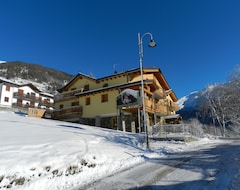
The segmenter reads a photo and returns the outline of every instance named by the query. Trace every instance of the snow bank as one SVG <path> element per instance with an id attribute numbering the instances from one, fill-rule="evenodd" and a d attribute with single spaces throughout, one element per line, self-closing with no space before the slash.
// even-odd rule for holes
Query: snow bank
<path id="1" fill-rule="evenodd" d="M 134 166 L 143 162 L 148 158 L 161 157 L 169 153 L 183 151 L 189 146 L 182 142 L 151 142 L 151 151 L 145 150 L 144 136 L 101 128 L 52 120 L 33 118 L 29 118 L 25 115 L 9 112 L 0 112 L 0 189 L 22 189 L 26 190 L 41 189 L 52 189 L 50 190 L 60 189 L 64 190 L 73 188 L 99 179 L 112 174 L 118 171 Z"/>

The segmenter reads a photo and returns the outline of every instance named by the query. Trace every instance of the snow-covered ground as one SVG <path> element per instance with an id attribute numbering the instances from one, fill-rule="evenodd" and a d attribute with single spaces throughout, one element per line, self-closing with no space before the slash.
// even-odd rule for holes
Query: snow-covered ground
<path id="1" fill-rule="evenodd" d="M 60 190 L 72 189 L 92 182 L 110 175 L 116 172 L 130 168 L 145 162 L 147 158 L 163 158 L 172 153 L 183 152 L 201 146 L 205 144 L 216 143 L 216 140 L 203 139 L 193 143 L 175 142 L 174 141 L 168 142 L 150 141 L 151 150 L 146 150 L 144 140 L 144 136 L 118 131 L 65 122 L 35 118 L 30 118 L 21 114 L 11 112 L 1 111 L 0 114 L 0 189 L 49 190 Z"/>

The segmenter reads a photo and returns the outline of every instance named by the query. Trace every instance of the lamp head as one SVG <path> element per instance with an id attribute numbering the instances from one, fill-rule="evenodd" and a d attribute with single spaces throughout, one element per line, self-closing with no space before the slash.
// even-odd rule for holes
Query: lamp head
<path id="1" fill-rule="evenodd" d="M 152 38 L 150 42 L 148 45 L 150 47 L 156 47 L 157 45 L 157 44 Z"/>

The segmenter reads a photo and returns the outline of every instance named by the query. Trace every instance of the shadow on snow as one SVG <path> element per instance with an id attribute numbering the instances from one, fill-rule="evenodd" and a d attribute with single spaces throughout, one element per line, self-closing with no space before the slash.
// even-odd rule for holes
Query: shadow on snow
<path id="1" fill-rule="evenodd" d="M 153 184 L 157 185 L 151 185 L 134 188 L 131 188 L 131 190 L 155 190 L 159 189 L 164 190 L 203 190 L 213 190 L 226 189 L 237 190 L 240 186 L 233 186 L 234 182 L 240 180 L 240 174 L 238 174 L 239 170 L 240 162 L 239 155 L 240 157 L 240 141 L 233 141 L 236 143 L 230 144 L 220 144 L 213 148 L 203 149 L 192 151 L 176 153 L 170 154 L 166 157 L 155 159 L 145 157 L 145 161 L 157 163 L 168 166 L 175 169 L 188 170 L 192 172 L 200 173 L 202 179 L 193 179 L 190 181 L 184 179 L 184 175 L 180 175 L 176 181 L 172 181 L 167 185 L 168 181 L 164 181 L 164 178 L 157 179 Z M 158 181 L 165 185 L 158 185 Z M 167 175 L 171 175 L 170 171 Z"/>

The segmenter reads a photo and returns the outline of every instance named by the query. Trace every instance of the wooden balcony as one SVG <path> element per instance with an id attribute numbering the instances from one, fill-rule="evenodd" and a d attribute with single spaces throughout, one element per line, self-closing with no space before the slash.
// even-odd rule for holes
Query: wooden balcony
<path id="1" fill-rule="evenodd" d="M 22 99 L 31 101 L 38 102 L 42 99 L 41 98 L 30 94 L 25 94 L 17 92 L 14 92 L 13 95 L 13 97 L 17 98 L 21 98 Z"/>
<path id="2" fill-rule="evenodd" d="M 145 99 L 145 103 L 146 111 L 152 113 L 161 113 L 159 114 L 164 115 L 168 114 L 168 107 L 164 105 L 158 104 L 160 103 L 155 103 L 155 102 L 146 98 Z"/>
<path id="3" fill-rule="evenodd" d="M 74 90 L 61 93 L 54 96 L 54 97 L 55 102 L 62 101 L 60 100 L 65 100 L 73 98 L 75 98 L 75 94 L 78 93 L 83 92 L 84 89 L 82 88 L 80 89 Z"/>
<path id="4" fill-rule="evenodd" d="M 177 111 L 179 108 L 177 104 L 173 102 L 172 101 L 169 107 L 170 110 L 173 111 Z"/>
<path id="5" fill-rule="evenodd" d="M 162 99 L 166 97 L 166 95 L 165 91 L 161 88 L 160 88 L 153 93 L 155 98 L 160 99 Z"/>
<path id="6" fill-rule="evenodd" d="M 25 109 L 32 108 L 38 108 L 40 107 L 29 104 L 13 103 L 12 106 L 16 108 L 21 108 Z"/>
<path id="7" fill-rule="evenodd" d="M 42 100 L 38 103 L 42 106 L 50 107 L 54 108 L 54 103 L 49 102 L 51 101 L 46 100 Z"/>
<path id="8" fill-rule="evenodd" d="M 155 102 L 156 111 L 155 112 L 160 114 L 163 115 L 167 115 L 168 113 L 168 107 L 167 106 L 156 103 Z"/>
<path id="9" fill-rule="evenodd" d="M 68 120 L 77 119 L 77 120 L 81 117 L 82 113 L 82 106 L 71 106 L 73 107 L 64 108 L 57 110 L 54 111 L 53 114 L 54 119 L 64 120 Z"/>

